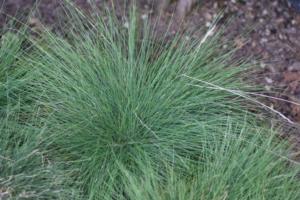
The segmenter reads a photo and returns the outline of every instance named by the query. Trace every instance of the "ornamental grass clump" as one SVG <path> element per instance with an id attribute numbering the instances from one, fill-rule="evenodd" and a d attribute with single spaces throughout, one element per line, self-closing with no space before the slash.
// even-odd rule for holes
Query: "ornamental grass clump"
<path id="1" fill-rule="evenodd" d="M 164 200 L 168 199 L 185 200 L 204 200 L 208 199 L 219 200 L 228 199 L 232 200 L 247 199 L 273 199 L 280 200 L 284 199 L 295 200 L 300 197 L 298 192 L 299 182 L 296 177 L 298 171 L 292 168 L 287 170 L 286 162 L 287 158 L 281 156 L 286 154 L 282 151 L 283 147 L 275 138 L 262 136 L 266 133 L 266 130 L 258 129 L 256 131 L 243 129 L 238 136 L 233 137 L 229 129 L 224 134 L 222 139 L 218 142 L 210 143 L 210 149 L 205 161 L 194 164 L 186 171 L 176 172 L 173 166 L 167 166 L 166 175 L 161 175 L 161 168 L 152 168 L 148 162 L 141 163 L 139 167 L 143 169 L 143 173 L 138 176 L 131 172 L 123 168 L 124 175 L 127 179 L 125 182 L 126 188 L 125 192 L 129 199 L 149 199 Z M 255 135 L 249 139 L 247 131 Z M 234 122 L 229 122 L 228 127 L 234 126 Z"/>
<path id="2" fill-rule="evenodd" d="M 9 105 L 10 107 L 10 101 L 14 101 L 16 99 L 14 93 L 15 88 L 19 81 L 17 78 L 16 60 L 20 55 L 20 51 L 22 39 L 19 37 L 21 36 L 10 32 L 5 32 L 2 36 L 0 40 L 0 94 L 0 118 L 5 117 L 6 110 Z"/>
<path id="3" fill-rule="evenodd" d="M 23 91 L 29 83 L 30 71 L 26 69 L 25 55 L 28 53 L 24 49 L 23 43 L 25 38 L 24 31 L 16 32 L 5 30 L 0 40 L 0 134 L 0 199 L 67 199 L 72 196 L 77 197 L 76 191 L 72 191 L 71 187 L 67 188 L 68 170 L 61 171 L 58 165 L 53 165 L 47 158 L 46 153 L 42 151 L 39 146 L 43 138 L 39 137 L 43 129 L 41 121 L 25 111 L 26 106 L 26 92 Z M 32 110 L 34 107 L 30 105 Z"/>
<path id="4" fill-rule="evenodd" d="M 46 194 L 57 194 L 56 186 L 61 188 L 60 196 L 47 196 L 40 199 L 70 199 L 67 195 L 73 195 L 72 199 L 183 199 L 283 199 L 298 199 L 300 182 L 295 179 L 299 166 L 290 164 L 284 144 L 273 137 L 276 130 L 272 130 L 253 113 L 248 111 L 248 108 L 260 110 L 263 104 L 249 95 L 254 90 L 243 81 L 249 69 L 247 64 L 232 59 L 233 51 L 224 51 L 214 25 L 201 40 L 186 40 L 184 36 L 178 35 L 171 40 L 157 39 L 147 24 L 139 21 L 134 11 L 129 18 L 128 26 L 123 26 L 123 22 L 108 14 L 108 18 L 97 16 L 87 17 L 75 8 L 68 10 L 69 28 L 65 33 L 54 33 L 45 29 L 36 38 L 28 37 L 31 48 L 22 59 L 22 66 L 30 70 L 25 75 L 26 82 L 23 88 L 19 112 L 27 114 L 20 120 L 10 120 L 14 123 L 28 125 L 33 131 L 25 134 L 33 137 L 29 140 L 22 140 L 22 144 L 37 149 L 51 166 L 53 176 L 60 177 L 53 183 L 56 187 L 48 187 L 51 182 L 47 173 L 39 174 L 39 169 L 26 164 L 23 169 L 30 166 L 39 181 L 31 184 L 49 188 Z M 16 136 L 23 136 L 22 131 L 15 131 Z M 35 166 L 40 166 L 40 162 L 30 162 Z"/>
<path id="5" fill-rule="evenodd" d="M 78 190 L 72 188 L 68 177 L 72 173 L 67 170 L 62 170 L 59 164 L 52 163 L 48 158 L 46 153 L 40 147 L 41 138 L 39 137 L 41 130 L 28 124 L 23 124 L 17 123 L 21 120 L 16 116 L 12 116 L 10 115 L 2 121 L 1 120 L 0 131 L 0 199 L 10 199 L 14 200 L 25 199 L 76 199 L 79 195 Z"/>

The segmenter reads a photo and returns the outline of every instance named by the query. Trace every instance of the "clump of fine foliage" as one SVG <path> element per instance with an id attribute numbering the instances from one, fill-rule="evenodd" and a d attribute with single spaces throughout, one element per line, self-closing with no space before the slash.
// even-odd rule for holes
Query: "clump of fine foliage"
<path id="1" fill-rule="evenodd" d="M 275 130 L 271 130 L 253 114 L 247 113 L 247 100 L 241 91 L 247 91 L 249 87 L 242 80 L 247 66 L 241 62 L 236 62 L 231 59 L 232 52 L 223 52 L 217 36 L 209 37 L 205 40 L 189 41 L 178 35 L 171 41 L 156 42 L 147 23 L 140 32 L 137 16 L 133 13 L 130 17 L 129 28 L 125 28 L 120 22 L 111 16 L 105 21 L 100 16 L 90 19 L 75 9 L 68 14 L 72 25 L 65 34 L 57 34 L 44 30 L 38 38 L 28 38 L 32 43 L 31 51 L 26 53 L 18 67 L 25 67 L 31 70 L 25 74 L 20 106 L 20 112 L 26 114 L 24 119 L 8 118 L 0 137 L 5 136 L 0 148 L 18 153 L 18 157 L 24 158 L 21 163 L 3 167 L 17 174 L 24 174 L 29 170 L 33 179 L 22 179 L 19 185 L 3 185 L 7 188 L 17 188 L 27 194 L 34 191 L 36 196 L 28 197 L 34 199 L 84 199 L 108 200 L 119 199 L 138 199 L 161 200 L 173 199 L 186 200 L 211 199 L 215 200 L 232 199 L 299 199 L 300 195 L 299 187 L 300 183 L 297 179 L 298 166 L 290 165 L 284 145 L 274 138 Z M 2 186 L 0 177 L 0 196 Z M 4 135 L 12 130 L 9 136 Z"/>
<path id="2" fill-rule="evenodd" d="M 163 200 L 168 199 L 189 200 L 202 199 L 200 200 L 211 199 L 217 200 L 228 199 L 275 199 L 279 200 L 284 199 L 296 199 L 300 197 L 297 191 L 299 184 L 295 179 L 296 173 L 291 173 L 286 171 L 287 169 L 283 160 L 279 159 L 275 152 L 279 153 L 282 146 L 278 144 L 274 145 L 275 140 L 256 135 L 250 139 L 245 139 L 248 130 L 244 129 L 237 138 L 232 136 L 229 129 L 224 135 L 221 141 L 211 144 L 209 152 L 204 162 L 200 162 L 192 166 L 187 170 L 176 172 L 173 166 L 168 166 L 164 175 L 161 174 L 161 168 L 153 167 L 147 162 L 141 162 L 139 166 L 143 171 L 139 176 L 123 168 L 123 172 L 126 177 L 126 194 L 132 199 L 152 199 Z M 265 130 L 264 130 L 251 131 L 252 134 L 264 134 Z M 272 153 L 265 153 L 272 148 Z"/>
<path id="3" fill-rule="evenodd" d="M 14 100 L 16 98 L 11 98 L 12 96 L 15 97 L 14 94 L 14 89 L 19 81 L 20 80 L 16 78 L 17 74 L 15 67 L 15 62 L 19 55 L 22 39 L 17 35 L 13 33 L 9 32 L 5 33 L 4 32 L 0 41 L 0 97 L 0 117 L 4 117 L 6 108 L 11 104 L 9 102 Z"/>
<path id="4" fill-rule="evenodd" d="M 62 188 L 62 184 L 66 184 L 67 180 L 64 176 L 66 176 L 67 171 L 58 171 L 58 165 L 54 166 L 47 158 L 46 154 L 39 148 L 39 143 L 41 142 L 40 133 L 43 130 L 36 119 L 34 126 L 30 125 L 28 119 L 29 115 L 25 112 L 21 112 L 21 108 L 24 104 L 22 96 L 27 94 L 22 92 L 24 88 L 28 83 L 26 72 L 26 66 L 24 60 L 23 41 L 24 43 L 24 32 L 16 33 L 7 30 L 2 36 L 0 50 L 0 199 L 57 199 L 61 198 L 68 199 L 74 192 L 70 189 Z"/>

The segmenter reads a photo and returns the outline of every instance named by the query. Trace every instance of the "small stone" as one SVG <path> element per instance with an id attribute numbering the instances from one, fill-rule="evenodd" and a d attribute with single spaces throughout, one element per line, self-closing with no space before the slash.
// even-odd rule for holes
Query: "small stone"
<path id="1" fill-rule="evenodd" d="M 265 8 L 262 13 L 263 16 L 267 16 L 268 14 L 268 12 Z"/>
<path id="2" fill-rule="evenodd" d="M 296 62 L 295 62 L 287 68 L 289 69 L 287 70 L 292 71 L 300 71 L 300 61 Z"/>
<path id="3" fill-rule="evenodd" d="M 262 43 L 267 43 L 268 41 L 268 39 L 267 38 L 263 38 L 259 41 Z"/>
<path id="4" fill-rule="evenodd" d="M 279 34 L 279 39 L 284 40 L 286 39 L 286 36 L 282 34 Z"/>
<path id="5" fill-rule="evenodd" d="M 204 16 L 206 20 L 211 21 L 213 17 L 212 16 L 210 13 L 205 13 Z"/>
<path id="6" fill-rule="evenodd" d="M 260 23 L 264 23 L 264 19 L 262 18 L 260 18 L 259 21 Z"/>
<path id="7" fill-rule="evenodd" d="M 267 77 L 265 77 L 265 79 L 268 84 L 272 84 L 273 82 L 273 80 L 271 78 Z"/>
<path id="8" fill-rule="evenodd" d="M 264 69 L 265 67 L 266 69 L 266 64 L 262 62 L 260 63 L 260 67 Z"/>
<path id="9" fill-rule="evenodd" d="M 236 46 L 238 49 L 242 48 L 245 44 L 244 40 L 241 38 L 238 37 L 234 39 L 234 42 Z"/>
<path id="10" fill-rule="evenodd" d="M 205 25 L 206 27 L 210 27 L 211 26 L 211 22 L 206 22 Z"/>
<path id="11" fill-rule="evenodd" d="M 272 4 L 273 7 L 277 7 L 278 6 L 278 2 L 277 1 L 273 1 Z"/>
<path id="12" fill-rule="evenodd" d="M 219 8 L 218 7 L 218 2 L 214 2 L 213 7 L 215 9 Z"/>
<path id="13" fill-rule="evenodd" d="M 185 36 L 185 40 L 189 41 L 190 40 L 192 39 L 188 36 Z"/>
<path id="14" fill-rule="evenodd" d="M 141 14 L 141 19 L 144 20 L 145 20 L 149 17 L 148 16 L 147 14 L 143 14 L 142 16 Z"/>
<path id="15" fill-rule="evenodd" d="M 285 23 L 283 22 L 285 21 L 283 17 L 279 17 L 281 18 L 276 19 L 276 23 L 279 24 Z"/>
<path id="16" fill-rule="evenodd" d="M 271 87 L 267 85 L 266 84 L 265 88 L 267 91 L 271 91 Z"/>
<path id="17" fill-rule="evenodd" d="M 126 21 L 123 25 L 127 30 L 129 27 L 129 22 Z"/>
<path id="18" fill-rule="evenodd" d="M 251 42 L 251 47 L 253 48 L 257 47 L 257 43 L 254 41 Z"/>

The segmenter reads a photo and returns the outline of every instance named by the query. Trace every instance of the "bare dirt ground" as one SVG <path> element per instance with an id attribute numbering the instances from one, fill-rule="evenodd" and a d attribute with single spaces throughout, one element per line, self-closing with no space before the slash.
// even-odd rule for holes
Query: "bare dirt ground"
<path id="1" fill-rule="evenodd" d="M 192 10 L 187 12 L 182 25 L 175 24 L 171 26 L 171 34 L 183 29 L 193 30 L 210 26 L 215 17 L 222 11 L 224 18 L 228 18 L 233 17 L 228 26 L 226 37 L 232 38 L 239 48 L 238 57 L 256 57 L 259 61 L 257 72 L 251 79 L 255 80 L 259 84 L 264 86 L 269 95 L 276 97 L 274 98 L 267 98 L 266 102 L 271 107 L 277 110 L 295 123 L 300 123 L 300 17 L 300 13 L 293 9 L 287 0 L 197 0 L 200 2 L 194 5 Z M 35 17 L 34 23 L 40 22 L 49 26 L 55 25 L 61 19 L 60 10 L 60 0 L 42 0 L 37 5 L 37 13 Z M 7 19 L 6 14 L 17 16 L 22 16 L 32 10 L 36 2 L 35 0 L 0 0 L 0 7 L 2 11 L 0 15 L 0 26 L 4 24 Z M 174 13 L 176 6 L 176 2 L 167 5 L 156 28 L 158 32 L 165 32 L 168 26 L 168 21 L 174 17 Z M 138 0 L 141 17 L 147 17 L 151 18 L 157 15 L 153 4 L 153 0 Z M 97 4 L 101 9 L 106 5 L 117 8 L 117 14 L 121 16 L 125 5 L 123 0 L 96 0 Z M 295 145 L 299 147 L 300 152 L 300 128 L 295 128 L 292 133 L 289 137 Z M 74 0 L 80 7 L 86 10 L 91 10 L 87 0 Z M 286 101 L 274 99 L 279 98 L 286 100 Z M 192 37 L 199 37 L 199 35 L 195 35 Z M 291 134 L 289 130 L 285 133 Z M 292 100 L 294 103 L 287 102 Z"/>

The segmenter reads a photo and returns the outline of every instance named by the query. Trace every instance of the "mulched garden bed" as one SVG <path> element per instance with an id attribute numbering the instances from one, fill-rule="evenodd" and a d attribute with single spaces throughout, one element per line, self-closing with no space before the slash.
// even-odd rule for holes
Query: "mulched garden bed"
<path id="1" fill-rule="evenodd" d="M 297 124 L 300 120 L 300 14 L 285 0 L 248 0 L 244 1 L 232 0 L 223 0 L 207 1 L 203 0 L 198 4 L 187 15 L 182 25 L 175 24 L 171 26 L 173 33 L 181 29 L 195 30 L 195 29 L 208 27 L 219 13 L 222 9 L 224 18 L 233 17 L 226 33 L 227 37 L 234 38 L 234 41 L 239 48 L 238 57 L 256 57 L 259 61 L 257 72 L 252 78 L 256 83 L 264 86 L 269 95 L 276 97 L 265 100 L 269 106 L 279 111 L 285 116 Z M 38 9 L 31 22 L 36 26 L 40 23 L 55 27 L 55 24 L 61 19 L 60 0 L 44 0 L 37 4 L 35 0 L 1 0 L 0 4 L 2 12 L 0 16 L 0 26 L 4 25 L 8 18 L 6 14 L 20 18 L 33 9 L 33 5 L 36 5 Z M 173 2 L 163 13 L 157 27 L 157 32 L 165 32 L 168 26 L 168 22 L 172 17 L 176 6 Z M 139 2 L 140 9 L 143 17 L 148 17 L 155 16 L 155 10 L 149 0 L 143 0 Z M 293 142 L 300 146 L 300 129 L 295 128 L 291 137 Z M 122 17 L 122 13 L 124 5 L 123 1 L 114 0 L 118 15 Z M 86 10 L 91 10 L 87 0 L 75 0 L 78 5 Z M 112 0 L 96 0 L 100 8 L 104 8 L 104 5 L 112 6 Z M 197 34 L 193 37 L 200 37 Z"/>

